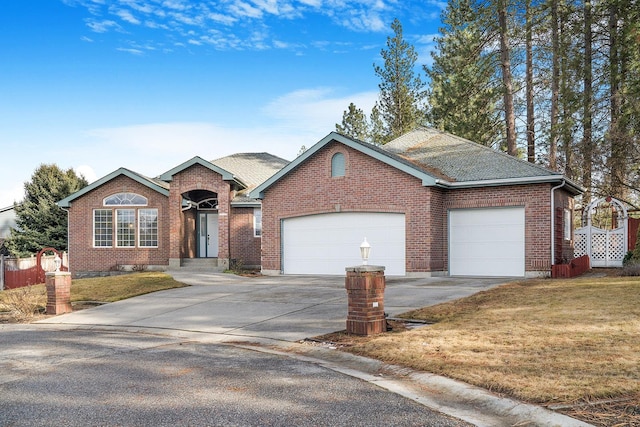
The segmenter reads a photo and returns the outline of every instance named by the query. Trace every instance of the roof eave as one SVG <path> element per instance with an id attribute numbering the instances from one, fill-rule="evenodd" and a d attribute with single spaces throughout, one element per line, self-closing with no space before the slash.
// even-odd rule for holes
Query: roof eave
<path id="1" fill-rule="evenodd" d="M 245 201 L 233 202 L 233 201 L 230 203 L 232 207 L 238 207 L 236 208 L 246 207 L 250 208 L 251 207 L 261 207 L 261 204 L 262 205 L 260 200 L 255 200 L 253 201 Z"/>
<path id="2" fill-rule="evenodd" d="M 452 182 L 441 180 L 436 180 L 437 185 L 447 188 L 455 189 L 462 188 L 472 188 L 498 186 L 535 184 L 544 183 L 565 183 L 565 187 L 574 195 L 582 194 L 585 190 L 580 186 L 562 175 L 548 175 L 546 176 L 539 176 L 514 178 L 483 180 Z"/>

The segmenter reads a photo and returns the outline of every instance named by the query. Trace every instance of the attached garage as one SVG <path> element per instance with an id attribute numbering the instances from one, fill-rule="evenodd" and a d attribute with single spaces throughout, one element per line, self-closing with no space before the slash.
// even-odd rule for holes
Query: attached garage
<path id="1" fill-rule="evenodd" d="M 449 275 L 456 276 L 520 277 L 525 275 L 525 212 L 524 207 L 511 207 L 507 208 L 486 208 L 449 210 Z"/>
<path id="2" fill-rule="evenodd" d="M 282 220 L 282 265 L 284 274 L 310 274 L 345 275 L 345 267 L 362 264 L 359 247 L 365 237 L 372 247 L 368 264 L 385 266 L 385 275 L 405 275 L 405 215 L 396 213 L 342 212 L 289 218 Z"/>

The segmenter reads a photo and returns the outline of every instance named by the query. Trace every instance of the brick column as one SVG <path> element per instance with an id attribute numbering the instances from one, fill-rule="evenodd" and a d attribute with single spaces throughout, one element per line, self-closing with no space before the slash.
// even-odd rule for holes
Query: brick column
<path id="1" fill-rule="evenodd" d="M 346 327 L 347 333 L 359 335 L 372 335 L 386 331 L 386 322 L 384 310 L 384 294 L 385 284 L 384 267 L 380 266 L 373 266 L 363 265 L 355 267 L 346 267 L 346 273 L 345 286 L 348 296 L 348 315 L 346 323 Z"/>
<path id="2" fill-rule="evenodd" d="M 46 313 L 49 314 L 60 314 L 72 312 L 72 308 L 70 300 L 71 276 L 71 272 L 46 272 L 46 279 L 47 300 Z"/>

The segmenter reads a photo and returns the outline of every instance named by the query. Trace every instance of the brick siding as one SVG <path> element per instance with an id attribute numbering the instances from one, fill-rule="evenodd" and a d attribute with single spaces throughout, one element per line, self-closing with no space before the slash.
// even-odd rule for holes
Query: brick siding
<path id="1" fill-rule="evenodd" d="M 116 270 L 121 265 L 160 266 L 168 265 L 169 251 L 168 240 L 169 236 L 168 219 L 169 219 L 167 197 L 123 175 L 121 175 L 73 201 L 69 210 L 69 267 L 71 272 L 77 275 L 88 272 L 102 272 Z M 139 194 L 148 198 L 148 205 L 140 208 L 158 208 L 158 248 L 142 248 L 138 247 L 124 248 L 113 247 L 107 248 L 93 246 L 93 209 L 105 209 L 103 202 L 104 198 L 120 192 L 129 192 Z M 133 207 L 136 211 L 136 222 L 138 207 Z"/>
<path id="2" fill-rule="evenodd" d="M 254 233 L 253 214 L 254 208 L 240 207 L 232 207 L 231 224 L 231 229 L 230 233 L 233 237 L 231 244 L 231 259 L 239 263 L 245 267 L 259 267 L 261 264 L 260 258 L 261 248 L 261 237 L 254 237 Z"/>
<path id="3" fill-rule="evenodd" d="M 182 194 L 194 190 L 207 190 L 217 194 L 218 202 L 219 242 L 218 258 L 227 261 L 230 257 L 241 261 L 245 265 L 260 266 L 260 238 L 253 237 L 253 208 L 231 208 L 230 201 L 232 196 L 229 183 L 223 181 L 220 175 L 201 165 L 195 165 L 174 175 L 168 197 L 124 175 L 120 175 L 73 201 L 69 210 L 69 257 L 70 269 L 75 276 L 118 270 L 122 266 L 143 266 L 147 268 L 167 268 L 170 259 L 193 258 L 197 257 L 197 211 L 193 209 L 182 211 Z M 142 248 L 138 247 L 126 248 L 93 248 L 93 209 L 104 209 L 103 202 L 104 198 L 119 192 L 129 192 L 139 194 L 148 199 L 148 205 L 143 208 L 158 208 L 158 248 Z"/>
<path id="4" fill-rule="evenodd" d="M 448 210 L 452 209 L 521 206 L 525 208 L 525 271 L 530 272 L 549 272 L 551 264 L 550 184 L 536 184 L 457 189 L 444 189 L 423 186 L 420 180 L 358 151 L 333 141 L 328 144 L 272 186 L 266 190 L 263 207 L 262 269 L 268 271 L 281 271 L 281 220 L 304 215 L 338 212 L 391 212 L 404 214 L 406 223 L 406 273 L 439 272 L 448 271 Z M 345 154 L 346 171 L 344 177 L 331 177 L 331 157 L 338 152 Z M 556 192 L 556 207 L 572 207 L 573 200 L 567 192 L 560 190 Z M 569 253 L 572 249 L 572 242 L 562 241 L 559 246 L 561 253 Z M 556 228 L 556 233 L 562 233 L 561 222 Z"/>

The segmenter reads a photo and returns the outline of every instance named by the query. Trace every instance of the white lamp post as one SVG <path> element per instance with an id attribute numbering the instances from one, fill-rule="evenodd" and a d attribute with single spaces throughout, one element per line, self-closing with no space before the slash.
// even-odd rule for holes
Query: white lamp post
<path id="1" fill-rule="evenodd" d="M 363 265 L 367 265 L 371 247 L 367 240 L 365 236 L 364 240 L 360 246 L 361 257 L 363 262 Z"/>
<path id="2" fill-rule="evenodd" d="M 55 270 L 57 273 L 58 271 L 59 273 L 62 262 L 62 261 L 58 254 L 56 253 L 54 258 Z"/>

